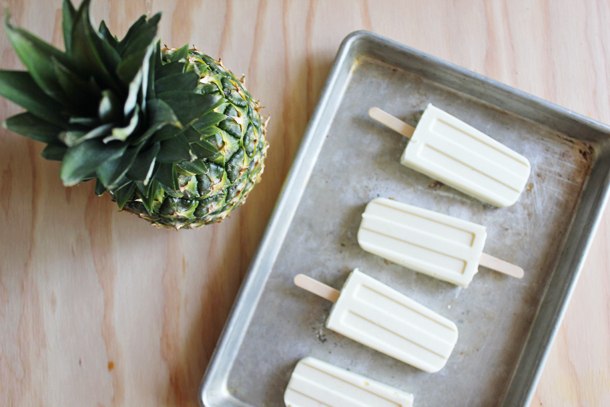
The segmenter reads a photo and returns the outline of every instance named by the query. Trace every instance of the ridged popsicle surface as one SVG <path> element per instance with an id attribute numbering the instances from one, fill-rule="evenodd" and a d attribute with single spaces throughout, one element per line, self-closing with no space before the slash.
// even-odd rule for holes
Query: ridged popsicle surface
<path id="1" fill-rule="evenodd" d="M 456 325 L 452 322 L 377 280 L 355 269 L 350 275 L 343 288 L 339 299 L 335 304 L 325 326 L 330 329 L 387 355 L 430 373 L 440 370 L 446 363 L 457 341 L 458 333 Z"/>
<path id="2" fill-rule="evenodd" d="M 486 231 L 484 226 L 406 204 L 383 198 L 378 198 L 367 204 L 358 233 L 358 242 L 364 250 L 411 269 L 461 286 L 466 287 L 478 271 L 479 260 L 485 243 Z"/>
<path id="3" fill-rule="evenodd" d="M 300 360 L 293 372 L 284 396 L 284 400 L 287 407 L 319 407 L 323 406 L 338 407 L 411 407 L 413 402 L 413 395 L 396 389 L 386 385 L 326 363 L 312 357 L 308 357 Z"/>
<path id="4" fill-rule="evenodd" d="M 530 163 L 526 158 L 478 130 L 430 104 L 425 110 L 401 159 L 402 164 L 425 174 L 454 188 L 490 204 L 501 207 L 510 206 L 517 201 L 527 182 L 531 171 Z"/>

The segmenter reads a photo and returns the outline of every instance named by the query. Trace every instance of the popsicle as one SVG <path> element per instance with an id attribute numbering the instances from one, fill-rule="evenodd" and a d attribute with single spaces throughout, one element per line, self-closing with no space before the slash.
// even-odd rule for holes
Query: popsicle
<path id="1" fill-rule="evenodd" d="M 484 226 L 414 206 L 383 198 L 376 198 L 367 204 L 357 236 L 358 243 L 364 250 L 411 269 L 466 288 L 481 265 L 516 278 L 522 278 L 524 274 L 523 269 L 515 265 L 483 253 L 487 233 Z"/>
<path id="2" fill-rule="evenodd" d="M 394 358 L 430 373 L 438 372 L 446 363 L 457 341 L 458 331 L 454 323 L 375 279 L 355 269 L 350 274 L 341 292 L 300 273 L 294 278 L 295 285 L 335 303 L 326 324 L 327 328 Z"/>
<path id="3" fill-rule="evenodd" d="M 393 388 L 389 386 L 345 370 L 311 357 L 307 357 L 300 360 L 292 374 L 284 395 L 284 402 L 287 407 L 318 407 L 322 406 L 339 407 L 411 407 L 414 399 L 413 395 Z"/>
<path id="4" fill-rule="evenodd" d="M 377 107 L 369 109 L 370 117 L 411 139 L 401 158 L 402 164 L 487 203 L 500 207 L 510 206 L 517 201 L 527 182 L 531 169 L 529 161 L 521 155 L 481 132 L 429 103 L 415 129 Z"/>

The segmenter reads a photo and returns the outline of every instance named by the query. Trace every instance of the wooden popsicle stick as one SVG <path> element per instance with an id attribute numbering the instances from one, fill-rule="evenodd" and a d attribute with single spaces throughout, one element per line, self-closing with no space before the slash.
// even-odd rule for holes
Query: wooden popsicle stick
<path id="1" fill-rule="evenodd" d="M 489 255 L 485 253 L 482 253 L 478 264 L 493 270 L 510 276 L 516 278 L 521 279 L 524 275 L 524 270 L 518 266 L 497 258 Z"/>
<path id="2" fill-rule="evenodd" d="M 299 287 L 303 289 L 328 300 L 334 303 L 337 301 L 340 295 L 340 291 L 337 290 L 308 276 L 301 274 L 297 274 L 294 279 L 294 284 Z"/>
<path id="3" fill-rule="evenodd" d="M 415 130 L 415 128 L 386 112 L 376 107 L 374 107 L 369 110 L 369 116 L 375 120 L 408 138 L 409 139 L 411 138 Z"/>

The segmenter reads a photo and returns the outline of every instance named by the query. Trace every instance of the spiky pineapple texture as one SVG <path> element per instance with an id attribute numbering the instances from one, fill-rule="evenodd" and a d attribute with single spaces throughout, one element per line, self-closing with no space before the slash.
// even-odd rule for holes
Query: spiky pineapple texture
<path id="1" fill-rule="evenodd" d="M 24 30 L 11 25 L 6 14 L 5 25 L 8 38 L 28 71 L 0 71 L 0 94 L 28 111 L 9 118 L 3 124 L 9 129 L 32 139 L 48 143 L 42 154 L 47 159 L 61 161 L 60 177 L 67 187 L 83 181 L 96 180 L 95 192 L 99 195 L 108 192 L 122 209 L 132 212 L 158 226 L 177 228 L 194 228 L 223 220 L 233 208 L 242 203 L 262 174 L 267 147 L 265 124 L 259 113 L 260 106 L 247 91 L 243 83 L 219 62 L 187 45 L 179 49 L 162 48 L 155 40 L 160 13 L 147 19 L 144 15 L 132 25 L 121 41 L 112 35 L 103 21 L 96 32 L 91 23 L 90 0 L 84 0 L 77 11 L 69 0 L 63 0 L 63 32 L 66 51 L 62 52 Z"/>

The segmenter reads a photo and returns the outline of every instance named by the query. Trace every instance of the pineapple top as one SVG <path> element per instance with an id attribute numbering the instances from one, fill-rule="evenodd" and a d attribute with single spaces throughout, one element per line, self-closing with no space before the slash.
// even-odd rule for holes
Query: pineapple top
<path id="1" fill-rule="evenodd" d="M 63 0 L 63 32 L 65 48 L 63 52 L 26 31 L 10 24 L 7 12 L 5 27 L 9 40 L 28 71 L 0 71 L 0 94 L 28 111 L 9 118 L 3 124 L 7 128 L 32 139 L 48 143 L 42 154 L 47 159 L 61 161 L 60 177 L 67 187 L 83 181 L 96 179 L 96 193 L 110 192 L 121 209 L 129 202 L 137 201 L 156 219 L 154 201 L 165 195 L 184 197 L 184 177 L 208 173 L 210 161 L 223 166 L 230 161 L 226 154 L 232 143 L 213 143 L 212 135 L 237 133 L 235 139 L 245 153 L 262 152 L 262 160 L 266 146 L 258 104 L 235 77 L 212 59 L 186 46 L 179 49 L 160 49 L 160 42 L 155 42 L 160 13 L 148 18 L 141 16 L 130 28 L 122 41 L 112 35 L 104 22 L 95 31 L 90 18 L 90 0 L 84 0 L 77 10 L 69 0 Z M 261 136 L 251 139 L 256 145 L 248 145 L 248 128 Z M 193 130 L 207 137 L 193 138 Z M 235 108 L 244 107 L 246 114 L 240 114 Z M 233 173 L 229 178 L 238 179 Z"/>

